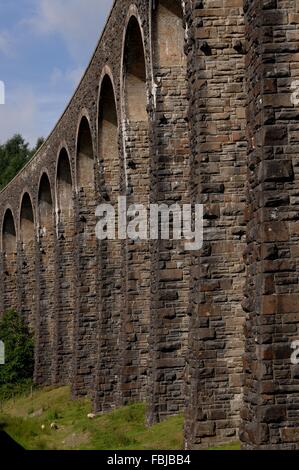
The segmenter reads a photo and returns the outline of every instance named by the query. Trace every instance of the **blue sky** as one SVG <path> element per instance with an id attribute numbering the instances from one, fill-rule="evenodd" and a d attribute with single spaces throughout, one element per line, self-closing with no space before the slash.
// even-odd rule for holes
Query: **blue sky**
<path id="1" fill-rule="evenodd" d="M 99 38 L 114 0 L 0 0 L 0 80 L 4 81 L 6 89 L 6 105 L 0 105 L 0 144 L 16 133 L 21 133 L 32 146 L 39 136 L 47 137 L 61 114 L 79 82 Z"/>

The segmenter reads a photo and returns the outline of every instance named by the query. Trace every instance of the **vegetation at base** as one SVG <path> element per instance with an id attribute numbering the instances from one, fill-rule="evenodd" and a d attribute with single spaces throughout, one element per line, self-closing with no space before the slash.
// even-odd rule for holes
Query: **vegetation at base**
<path id="1" fill-rule="evenodd" d="M 13 399 L 17 398 L 17 397 L 29 395 L 34 388 L 34 385 L 32 379 L 25 379 L 23 380 L 22 380 L 17 383 L 9 383 L 0 385 L 0 406 L 1 408 L 3 402 Z"/>
<path id="2" fill-rule="evenodd" d="M 0 190 L 4 188 L 17 174 L 23 167 L 32 157 L 44 142 L 43 138 L 38 138 L 36 145 L 33 149 L 30 149 L 29 145 L 20 134 L 17 134 L 14 136 L 5 143 L 0 145 Z"/>
<path id="3" fill-rule="evenodd" d="M 172 417 L 161 423 L 150 428 L 146 427 L 146 405 L 142 403 L 134 404 L 97 417 L 93 419 L 87 419 L 91 409 L 91 402 L 87 398 L 74 401 L 70 399 L 70 391 L 68 386 L 56 389 L 46 389 L 34 391 L 32 396 L 22 397 L 4 403 L 0 417 L 0 426 L 17 442 L 27 449 L 32 450 L 124 450 L 150 450 L 154 449 L 161 450 L 165 449 L 178 450 L 183 449 L 183 416 Z M 51 423 L 57 424 L 57 429 L 51 429 Z"/>
<path id="4" fill-rule="evenodd" d="M 92 406 L 89 398 L 71 400 L 70 387 L 52 388 L 33 390 L 32 385 L 32 379 L 34 363 L 34 345 L 33 340 L 23 319 L 16 311 L 12 310 L 6 312 L 0 322 L 0 338 L 5 344 L 6 364 L 0 367 L 0 425 L 12 438 L 26 449 L 33 450 L 182 450 L 184 446 L 183 430 L 184 420 L 183 416 L 175 416 L 149 428 L 146 423 L 146 405 L 142 403 L 137 403 L 91 419 L 87 418 Z M 216 447 L 210 450 L 232 450 L 239 449 L 239 443 Z"/>
<path id="5" fill-rule="evenodd" d="M 241 446 L 240 442 L 236 441 L 238 442 L 229 443 L 213 447 L 207 450 L 241 450 Z"/>
<path id="6" fill-rule="evenodd" d="M 98 416 L 93 419 L 87 419 L 91 409 L 91 403 L 89 399 L 71 400 L 69 387 L 51 388 L 35 390 L 31 396 L 17 398 L 5 403 L 0 414 L 0 424 L 10 436 L 28 450 L 180 450 L 184 449 L 183 440 L 183 416 L 174 416 L 150 428 L 146 424 L 146 405 L 142 403 L 130 405 L 106 414 Z M 238 443 L 219 447 L 225 449 L 239 449 Z M 55 424 L 58 429 L 51 429 L 51 424 Z"/>
<path id="7" fill-rule="evenodd" d="M 0 402 L 4 401 L 20 394 L 28 393 L 32 386 L 32 381 L 34 365 L 34 343 L 33 338 L 28 329 L 21 315 L 14 310 L 6 311 L 0 321 L 0 339 L 5 343 L 5 365 L 0 365 Z"/>

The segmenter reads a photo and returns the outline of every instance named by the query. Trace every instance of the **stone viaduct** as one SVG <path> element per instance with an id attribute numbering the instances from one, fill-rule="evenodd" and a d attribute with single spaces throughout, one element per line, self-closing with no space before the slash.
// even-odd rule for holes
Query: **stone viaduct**
<path id="1" fill-rule="evenodd" d="M 299 1 L 287 0 L 116 0 L 92 59 L 81 82 L 56 127 L 36 155 L 0 195 L 1 250 L 0 273 L 1 283 L 0 300 L 1 312 L 13 307 L 24 315 L 35 334 L 35 382 L 41 385 L 71 384 L 74 398 L 87 394 L 92 396 L 95 412 L 104 412 L 133 401 L 147 400 L 149 425 L 179 412 L 185 412 L 186 448 L 195 449 L 240 438 L 245 449 L 299 449 L 299 366 L 291 363 L 292 342 L 299 339 L 299 32 Z M 138 243 L 130 240 L 98 241 L 95 234 L 97 204 L 105 202 L 116 204 L 119 196 L 126 196 L 128 203 L 202 203 L 204 207 L 204 245 L 201 251 L 186 251 L 183 242 L 159 240 Z"/>

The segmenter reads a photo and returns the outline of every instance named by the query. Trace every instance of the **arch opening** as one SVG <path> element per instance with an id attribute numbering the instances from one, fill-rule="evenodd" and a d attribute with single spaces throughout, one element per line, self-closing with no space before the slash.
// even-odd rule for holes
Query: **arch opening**
<path id="1" fill-rule="evenodd" d="M 52 225 L 53 206 L 51 189 L 50 184 L 48 177 L 45 172 L 42 176 L 40 183 L 38 200 L 39 204 L 39 216 L 40 226 L 43 228 L 50 228 Z"/>
<path id="2" fill-rule="evenodd" d="M 48 385 L 52 384 L 53 347 L 53 339 L 55 328 L 53 319 L 54 315 L 55 295 L 54 290 L 55 268 L 54 239 L 54 223 L 53 200 L 50 182 L 47 173 L 43 173 L 40 181 L 38 197 L 38 206 L 39 228 L 40 233 L 39 242 L 39 250 L 40 256 L 37 262 L 39 282 L 38 295 L 38 325 L 36 333 L 37 337 L 38 360 L 35 371 L 35 381 L 40 385 Z"/>
<path id="3" fill-rule="evenodd" d="M 119 398 L 120 376 L 118 359 L 119 355 L 120 313 L 123 309 L 121 290 L 121 262 L 122 256 L 120 240 L 106 241 L 102 242 L 100 248 L 101 268 L 100 275 L 101 279 L 102 317 L 99 334 L 100 338 L 99 344 L 100 348 L 96 379 L 101 393 L 96 395 L 96 407 L 98 411 L 107 411 L 113 409 L 113 404 L 118 402 Z M 108 74 L 103 79 L 100 92 L 99 105 L 98 128 L 99 156 L 102 170 L 101 187 L 101 195 L 104 200 L 115 206 L 120 192 L 120 173 L 118 121 L 116 102 L 112 80 Z"/>
<path id="4" fill-rule="evenodd" d="M 146 75 L 145 56 L 142 36 L 139 24 L 136 18 L 133 16 L 130 20 L 127 29 L 125 41 L 124 58 L 124 87 L 126 111 L 127 120 L 135 122 L 146 121 L 148 120 L 147 111 Z"/>
<path id="5" fill-rule="evenodd" d="M 183 21 L 183 13 L 180 0 L 157 0 L 156 13 L 154 24 L 154 42 L 156 46 L 155 49 L 155 65 L 161 67 L 178 67 L 186 65 L 186 57 L 184 53 L 184 47 L 185 35 Z"/>
<path id="6" fill-rule="evenodd" d="M 14 218 L 11 210 L 7 208 L 7 210 L 4 217 L 2 233 L 2 241 L 3 251 L 7 254 L 11 254 L 16 253 L 16 232 Z"/>
<path id="7" fill-rule="evenodd" d="M 118 142 L 118 120 L 114 92 L 112 83 L 108 75 L 106 75 L 103 80 L 101 90 L 99 109 L 99 155 L 104 168 L 104 184 L 105 198 L 108 200 L 114 199 L 119 193 L 119 165 Z"/>
<path id="8" fill-rule="evenodd" d="M 89 123 L 86 117 L 84 116 L 81 121 L 78 135 L 77 156 L 77 163 L 78 167 L 77 171 L 78 185 L 81 188 L 88 186 L 92 186 L 94 182 L 94 154 L 93 150 L 92 137 L 90 128 Z"/>
<path id="9" fill-rule="evenodd" d="M 150 135 L 149 130 L 146 59 L 141 26 L 135 16 L 131 16 L 127 27 L 124 45 L 123 64 L 122 112 L 124 117 L 122 124 L 125 137 L 124 142 L 124 173 L 128 204 L 142 204 L 147 207 L 150 202 L 151 182 Z M 127 300 L 122 312 L 121 325 L 129 325 L 136 338 L 134 344 L 130 344 L 129 338 L 124 338 L 120 334 L 120 341 L 123 342 L 124 359 L 121 365 L 121 371 L 120 388 L 123 401 L 138 400 L 145 399 L 149 376 L 141 372 L 149 368 L 149 332 L 151 295 L 150 276 L 144 273 L 151 273 L 151 258 L 149 254 L 150 244 L 147 240 L 136 243 L 129 241 L 125 247 L 125 282 L 123 290 Z M 138 371 L 134 364 L 139 364 Z M 131 364 L 131 368 L 124 365 Z"/>
<path id="10" fill-rule="evenodd" d="M 58 212 L 58 217 L 56 229 L 57 235 L 57 251 L 59 259 L 56 268 L 59 279 L 58 283 L 56 311 L 57 313 L 57 335 L 56 339 L 57 349 L 57 355 L 54 370 L 55 382 L 62 384 L 69 383 L 73 368 L 72 357 L 74 336 L 74 318 L 73 314 L 75 306 L 75 283 L 76 275 L 75 260 L 76 256 L 75 251 L 75 225 L 73 193 L 73 185 L 70 159 L 66 148 L 62 148 L 59 154 L 57 165 L 56 190 L 56 201 Z"/>
<path id="11" fill-rule="evenodd" d="M 76 216 L 66 224 L 64 234 L 65 241 L 60 241 L 62 257 L 66 257 L 65 248 L 76 255 L 77 263 L 76 270 L 65 269 L 63 273 L 64 278 L 71 280 L 70 293 L 65 292 L 61 294 L 61 299 L 66 299 L 63 304 L 69 306 L 69 313 L 66 325 L 69 331 L 64 335 L 68 337 L 68 343 L 64 348 L 66 353 L 69 357 L 69 365 L 72 361 L 71 356 L 74 351 L 81 351 L 80 356 L 76 354 L 72 366 L 75 377 L 74 381 L 73 394 L 77 396 L 85 395 L 92 392 L 94 383 L 96 356 L 96 346 L 97 290 L 97 279 L 98 267 L 94 262 L 97 245 L 94 228 L 96 224 L 95 215 L 96 198 L 95 193 L 95 167 L 94 150 L 91 130 L 88 118 L 83 116 L 80 122 L 78 133 L 76 163 L 77 192 L 76 197 Z M 71 323 L 72 313 L 75 309 L 76 313 L 75 318 Z M 65 378 L 65 372 L 60 368 L 60 376 Z M 73 258 L 69 263 L 70 267 L 74 265 Z M 65 329 L 63 323 L 60 328 Z M 68 178 L 70 184 L 70 174 Z"/>
<path id="12" fill-rule="evenodd" d="M 182 2 L 178 0 L 156 0 L 152 18 L 153 52 L 153 70 L 156 83 L 159 85 L 156 89 L 155 121 L 153 128 L 156 146 L 156 202 L 171 205 L 175 199 L 181 204 L 189 204 L 192 199 L 190 192 L 190 163 L 189 130 L 187 119 L 189 105 L 188 96 L 187 63 L 184 53 L 185 35 Z M 150 356 L 153 371 L 150 375 L 151 404 L 155 412 L 152 421 L 160 421 L 173 413 L 173 406 L 179 411 L 184 409 L 184 364 L 181 359 L 185 361 L 188 353 L 188 336 L 189 326 L 188 305 L 190 282 L 190 269 L 191 259 L 188 252 L 183 252 L 179 243 L 170 244 L 165 240 L 157 240 L 154 250 L 155 254 L 152 269 L 158 279 L 157 292 L 151 305 L 151 328 L 156 347 L 151 349 Z M 177 297 L 170 299 L 165 296 L 165 284 L 163 280 L 167 275 L 169 269 L 176 264 L 179 274 L 179 289 L 177 279 L 168 279 L 167 289 L 177 292 Z M 169 324 L 165 325 L 160 321 L 161 313 L 165 308 L 179 313 Z M 172 369 L 176 375 L 176 397 L 172 396 L 173 382 L 168 373 L 167 363 L 171 359 Z M 156 372 L 163 375 L 164 396 L 161 396 Z M 171 342 L 173 337 L 177 337 L 178 348 L 171 350 Z"/>
<path id="13" fill-rule="evenodd" d="M 20 220 L 20 230 L 21 242 L 27 245 L 34 240 L 34 214 L 31 199 L 28 193 L 25 193 L 22 200 Z"/>
<path id="14" fill-rule="evenodd" d="M 73 208 L 73 198 L 72 177 L 70 163 L 67 151 L 64 147 L 60 153 L 58 162 L 57 171 L 57 198 L 58 208 L 62 215 L 70 215 L 70 213 Z"/>

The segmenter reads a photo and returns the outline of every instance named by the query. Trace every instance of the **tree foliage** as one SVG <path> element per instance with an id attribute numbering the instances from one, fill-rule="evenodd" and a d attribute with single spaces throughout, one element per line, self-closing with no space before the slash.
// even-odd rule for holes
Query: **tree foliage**
<path id="1" fill-rule="evenodd" d="M 20 134 L 17 134 L 0 146 L 0 190 L 4 188 L 16 175 L 31 158 L 43 143 L 45 139 L 39 138 L 36 145 L 33 149 L 30 149 L 29 145 Z"/>
<path id="2" fill-rule="evenodd" d="M 5 313 L 0 321 L 0 339 L 4 342 L 5 348 L 5 365 L 0 365 L 0 385 L 15 384 L 19 383 L 27 379 L 31 379 L 33 375 L 34 363 L 34 341 L 22 316 L 13 310 L 10 310 Z"/>

